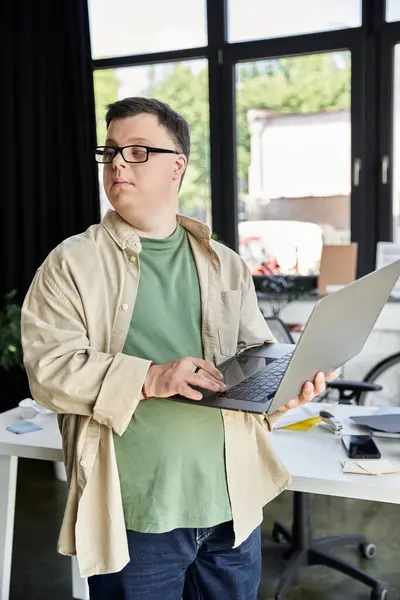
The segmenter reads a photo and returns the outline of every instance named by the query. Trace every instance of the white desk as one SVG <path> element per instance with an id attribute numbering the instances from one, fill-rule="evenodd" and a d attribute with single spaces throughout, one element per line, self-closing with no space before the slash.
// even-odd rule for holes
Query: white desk
<path id="1" fill-rule="evenodd" d="M 277 429 L 272 436 L 273 447 L 281 460 L 292 475 L 291 490 L 350 498 L 400 504 L 400 475 L 369 476 L 342 473 L 341 461 L 347 458 L 346 452 L 339 437 L 316 426 L 308 431 L 298 431 Z M 371 414 L 378 409 L 341 405 L 327 408 L 344 423 L 343 434 L 361 432 L 347 417 L 351 416 Z M 375 438 L 375 442 L 381 451 L 382 458 L 387 459 L 400 468 L 400 440 Z"/>
<path id="2" fill-rule="evenodd" d="M 317 427 L 307 432 L 276 430 L 272 436 L 272 443 L 279 457 L 291 473 L 293 478 L 290 490 L 383 502 L 400 503 L 400 475 L 371 476 L 343 474 L 340 463 L 346 456 L 340 438 Z M 18 457 L 24 457 L 55 461 L 62 460 L 60 436 L 55 415 L 38 416 L 37 421 L 44 429 L 38 432 L 18 435 L 6 431 L 5 426 L 19 422 L 18 411 L 14 409 L 0 415 L 0 600 L 8 600 L 11 568 L 15 499 Z M 356 407 L 336 406 L 329 409 L 345 422 L 345 433 L 357 432 L 357 428 L 348 419 L 348 415 L 368 414 L 375 410 Z M 377 439 L 376 442 L 382 453 L 383 458 L 387 458 L 400 467 L 400 441 Z M 73 559 L 73 598 L 88 599 L 87 582 L 79 577 L 75 562 Z"/>
<path id="3" fill-rule="evenodd" d="M 39 415 L 34 421 L 43 427 L 41 431 L 17 435 L 6 430 L 7 426 L 21 422 L 17 408 L 0 414 L 0 600 L 9 600 L 9 595 L 13 538 L 18 457 L 55 461 L 62 461 L 61 439 L 55 414 L 45 415 Z M 82 600 L 87 600 L 89 596 L 86 581 L 79 577 L 76 560 L 72 559 L 72 583 L 73 597 Z"/>

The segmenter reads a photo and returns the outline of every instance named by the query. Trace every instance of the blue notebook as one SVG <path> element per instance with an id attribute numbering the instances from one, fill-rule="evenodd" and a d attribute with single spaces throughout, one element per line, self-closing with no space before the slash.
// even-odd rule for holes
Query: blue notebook
<path id="1" fill-rule="evenodd" d="M 41 426 L 30 421 L 24 421 L 24 422 L 16 424 L 17 425 L 8 426 L 5 428 L 9 431 L 16 434 L 20 434 L 32 432 L 41 430 L 43 429 Z"/>

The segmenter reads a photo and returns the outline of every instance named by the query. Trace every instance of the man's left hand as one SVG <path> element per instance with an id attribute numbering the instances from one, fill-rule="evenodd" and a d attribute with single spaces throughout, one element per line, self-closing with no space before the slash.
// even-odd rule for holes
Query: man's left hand
<path id="1" fill-rule="evenodd" d="M 282 412 L 286 412 L 288 410 L 305 404 L 311 401 L 315 397 L 323 393 L 326 388 L 326 382 L 333 381 L 338 375 L 340 371 L 336 370 L 326 375 L 322 372 L 317 373 L 314 379 L 314 382 L 308 381 L 305 383 L 299 396 L 291 400 L 286 404 L 277 409 Z"/>

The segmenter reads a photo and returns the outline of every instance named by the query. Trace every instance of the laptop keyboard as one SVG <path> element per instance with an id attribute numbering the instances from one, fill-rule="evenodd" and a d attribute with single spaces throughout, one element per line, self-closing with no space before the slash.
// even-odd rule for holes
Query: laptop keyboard
<path id="1" fill-rule="evenodd" d="M 257 403 L 262 402 L 273 397 L 278 388 L 292 355 L 292 351 L 281 358 L 276 360 L 270 365 L 258 372 L 250 376 L 238 384 L 234 386 L 222 395 L 228 396 L 240 400 L 244 400 Z"/>

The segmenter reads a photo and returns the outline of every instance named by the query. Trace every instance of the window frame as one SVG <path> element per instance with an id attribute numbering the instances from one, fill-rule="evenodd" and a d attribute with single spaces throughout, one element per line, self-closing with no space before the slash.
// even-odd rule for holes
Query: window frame
<path id="1" fill-rule="evenodd" d="M 351 189 L 351 241 L 358 243 L 358 276 L 365 274 L 375 269 L 376 245 L 378 241 L 390 241 L 392 237 L 391 173 L 389 168 L 389 184 L 382 186 L 378 166 L 384 152 L 393 157 L 393 126 L 392 119 L 393 97 L 389 92 L 393 87 L 393 45 L 400 40 L 400 22 L 385 22 L 386 2 L 362 1 L 362 23 L 359 27 L 261 40 L 227 43 L 227 20 L 228 0 L 206 0 L 208 45 L 204 47 L 92 60 L 93 70 L 147 65 L 203 58 L 208 61 L 210 136 L 210 172 L 213 230 L 217 237 L 233 249 L 238 250 L 238 235 L 236 149 L 235 64 L 239 62 L 333 51 L 348 50 L 351 54 L 351 162 L 352 166 Z M 354 166 L 360 160 L 361 168 L 358 185 L 354 177 Z"/>

